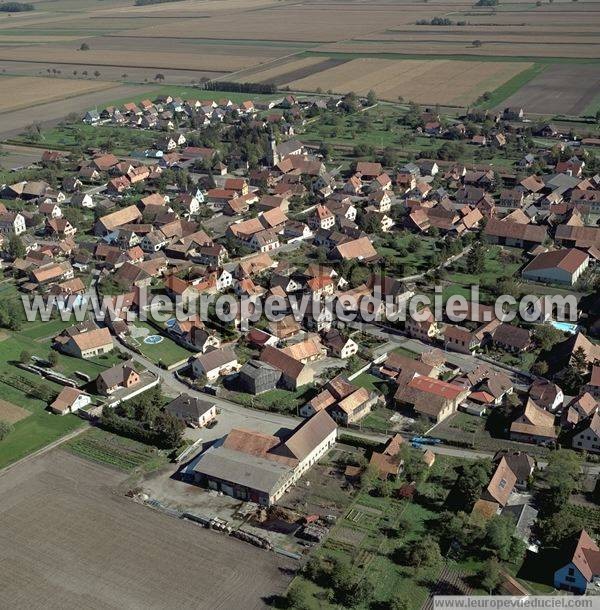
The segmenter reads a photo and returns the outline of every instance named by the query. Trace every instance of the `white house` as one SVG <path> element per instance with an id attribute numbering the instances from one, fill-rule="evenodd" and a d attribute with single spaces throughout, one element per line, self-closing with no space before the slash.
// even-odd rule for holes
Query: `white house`
<path id="1" fill-rule="evenodd" d="M 600 454 L 600 413 L 597 412 L 584 423 L 579 431 L 573 436 L 572 447 L 575 449 L 584 450 L 590 453 Z"/>
<path id="2" fill-rule="evenodd" d="M 208 380 L 212 381 L 216 379 L 221 375 L 236 371 L 239 367 L 236 354 L 232 348 L 224 348 L 215 350 L 202 354 L 197 354 L 192 362 L 192 369 L 194 377 L 200 377 L 204 375 Z"/>
<path id="3" fill-rule="evenodd" d="M 54 401 L 49 406 L 50 410 L 54 413 L 61 415 L 75 412 L 91 403 L 91 397 L 87 394 L 75 388 L 69 386 L 65 386 Z"/>

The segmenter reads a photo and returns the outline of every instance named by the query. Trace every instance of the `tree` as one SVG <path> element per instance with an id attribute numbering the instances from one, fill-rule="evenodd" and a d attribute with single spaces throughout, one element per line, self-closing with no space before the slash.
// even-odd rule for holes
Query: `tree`
<path id="1" fill-rule="evenodd" d="M 9 254 L 13 258 L 23 258 L 26 253 L 26 249 L 20 236 L 13 233 L 10 237 L 8 243 L 7 249 Z"/>
<path id="2" fill-rule="evenodd" d="M 84 42 L 84 43 L 81 44 L 79 50 L 82 51 L 86 51 L 90 50 L 90 48 L 89 44 Z"/>
<path id="3" fill-rule="evenodd" d="M 174 448 L 180 445 L 184 429 L 184 425 L 180 420 L 169 413 L 165 412 L 161 412 L 155 419 L 155 427 L 160 437 L 162 442 L 165 447 Z"/>
<path id="4" fill-rule="evenodd" d="M 515 525 L 512 519 L 500 516 L 495 516 L 489 520 L 486 528 L 485 545 L 500 559 L 504 561 L 509 559 L 512 546 L 512 541 Z"/>
<path id="5" fill-rule="evenodd" d="M 574 451 L 566 449 L 561 449 L 550 453 L 546 467 L 539 476 L 540 482 L 546 486 L 539 494 L 540 512 L 541 517 L 546 518 L 560 512 L 565 508 L 572 493 L 578 488 L 582 462 L 582 456 Z"/>
<path id="6" fill-rule="evenodd" d="M 29 363 L 31 359 L 31 353 L 26 350 L 23 350 L 20 354 L 20 362 L 24 364 Z"/>
<path id="7" fill-rule="evenodd" d="M 3 420 L 0 420 L 0 441 L 4 440 L 13 429 L 12 425 L 8 422 Z"/>
<path id="8" fill-rule="evenodd" d="M 102 75 L 101 74 L 98 70 L 95 70 L 93 74 L 94 74 L 94 77 L 98 78 Z"/>
<path id="9" fill-rule="evenodd" d="M 367 94 L 367 103 L 369 106 L 373 106 L 378 102 L 376 93 L 372 90 L 369 90 Z"/>
<path id="10" fill-rule="evenodd" d="M 483 43 L 482 42 L 481 40 L 477 39 L 473 41 L 473 46 L 479 48 L 477 47 L 481 47 Z"/>
<path id="11" fill-rule="evenodd" d="M 582 519 L 568 510 L 564 509 L 549 516 L 538 519 L 537 526 L 539 536 L 544 546 L 558 548 L 562 546 L 568 539 L 581 530 L 584 526 Z"/>
<path id="12" fill-rule="evenodd" d="M 55 350 L 51 350 L 48 355 L 48 361 L 52 367 L 55 367 L 58 363 L 58 354 Z"/>
<path id="13" fill-rule="evenodd" d="M 582 347 L 578 347 L 573 353 L 571 360 L 571 367 L 577 371 L 581 376 L 585 375 L 588 371 L 589 367 L 587 355 L 585 351 Z"/>
<path id="14" fill-rule="evenodd" d="M 432 567 L 442 562 L 442 558 L 440 548 L 438 543 L 430 536 L 426 536 L 422 539 L 411 543 L 411 547 L 408 556 L 412 565 L 418 568 L 423 567 Z"/>
<path id="15" fill-rule="evenodd" d="M 161 82 L 165 80 L 165 78 L 164 74 L 161 73 L 157 73 L 154 78 L 155 81 L 159 81 Z"/>
<path id="16" fill-rule="evenodd" d="M 407 600 L 403 596 L 397 595 L 390 600 L 389 599 L 388 606 L 389 610 L 409 610 L 410 606 Z"/>
<path id="17" fill-rule="evenodd" d="M 296 579 L 290 586 L 285 597 L 285 607 L 294 610 L 303 610 L 310 607 L 309 600 L 309 594 L 304 583 Z"/>
<path id="18" fill-rule="evenodd" d="M 533 364 L 531 369 L 532 373 L 540 376 L 544 376 L 548 373 L 549 367 L 547 363 L 542 360 L 538 360 Z"/>
<path id="19" fill-rule="evenodd" d="M 478 575 L 479 575 L 481 587 L 491 595 L 502 581 L 502 574 L 500 564 L 496 558 L 490 558 L 483 566 Z"/>
<path id="20" fill-rule="evenodd" d="M 485 250 L 482 244 L 478 241 L 472 246 L 467 256 L 466 265 L 468 272 L 475 275 L 483 272 L 485 267 Z"/>
<path id="21" fill-rule="evenodd" d="M 478 460 L 462 467 L 455 484 L 455 489 L 459 497 L 463 499 L 466 505 L 470 507 L 480 496 L 484 486 L 488 483 L 491 471 L 491 463 L 487 460 Z"/>
<path id="22" fill-rule="evenodd" d="M 554 345 L 562 340 L 563 336 L 562 332 L 550 325 L 543 324 L 537 327 L 534 333 L 535 340 L 543 351 L 550 351 Z"/>

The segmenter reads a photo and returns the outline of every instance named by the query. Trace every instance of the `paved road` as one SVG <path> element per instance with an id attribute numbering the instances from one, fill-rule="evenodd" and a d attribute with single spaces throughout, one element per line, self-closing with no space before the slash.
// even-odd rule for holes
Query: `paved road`
<path id="1" fill-rule="evenodd" d="M 298 417 L 251 409 L 221 398 L 208 395 L 194 390 L 177 380 L 173 373 L 160 368 L 148 360 L 120 344 L 120 349 L 159 377 L 166 388 L 176 394 L 183 393 L 213 402 L 221 411 L 219 425 L 211 431 L 203 430 L 195 430 L 186 432 L 193 441 L 201 437 L 205 440 L 211 440 L 222 436 L 234 427 L 244 427 L 251 428 L 271 434 L 281 428 L 291 429 L 297 426 L 302 419 Z M 440 445 L 428 447 L 435 453 L 468 459 L 483 459 L 491 457 L 493 453 Z M 353 429 L 343 428 L 343 434 L 374 441 L 384 442 L 390 439 L 389 435 L 359 431 Z M 584 471 L 591 475 L 600 475 L 600 465 L 584 465 Z M 545 468 L 546 462 L 542 461 L 537 463 L 541 468 Z M 410 438 L 410 434 L 405 438 Z"/>

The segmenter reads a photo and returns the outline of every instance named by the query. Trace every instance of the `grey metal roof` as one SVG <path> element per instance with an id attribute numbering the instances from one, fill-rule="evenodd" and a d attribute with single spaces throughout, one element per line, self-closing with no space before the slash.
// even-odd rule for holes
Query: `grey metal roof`
<path id="1" fill-rule="evenodd" d="M 515 532 L 518 537 L 526 541 L 528 540 L 531 534 L 531 530 L 534 524 L 538 514 L 538 511 L 527 504 L 519 504 L 517 505 L 508 505 L 504 507 L 501 514 L 504 516 L 511 516 L 515 521 Z"/>
<path id="2" fill-rule="evenodd" d="M 228 449 L 222 446 L 213 446 L 203 454 L 193 468 L 195 472 L 227 481 L 232 483 L 241 485 L 272 495 L 278 490 L 293 473 L 293 469 L 279 463 L 248 454 Z"/>

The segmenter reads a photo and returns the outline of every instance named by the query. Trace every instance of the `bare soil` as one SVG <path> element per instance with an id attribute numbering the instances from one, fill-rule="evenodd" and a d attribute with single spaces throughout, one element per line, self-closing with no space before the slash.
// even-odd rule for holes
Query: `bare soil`
<path id="1" fill-rule="evenodd" d="M 274 554 L 142 506 L 123 496 L 124 475 L 56 449 L 38 459 L 30 460 L 0 476 L 0 583 L 0 607 L 16 609 L 25 608 L 98 609 L 119 608 L 200 608 L 205 609 L 264 608 L 266 596 L 282 593 L 289 581 L 286 564 Z"/>
<path id="2" fill-rule="evenodd" d="M 519 106 L 524 108 L 525 112 L 548 114 L 556 114 L 577 115 L 583 112 L 592 101 L 600 89 L 600 68 L 595 65 L 553 65 L 537 76 L 502 103 L 502 107 L 513 106 Z"/>

